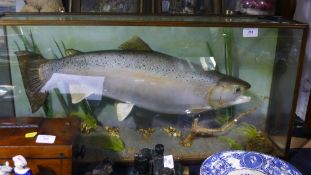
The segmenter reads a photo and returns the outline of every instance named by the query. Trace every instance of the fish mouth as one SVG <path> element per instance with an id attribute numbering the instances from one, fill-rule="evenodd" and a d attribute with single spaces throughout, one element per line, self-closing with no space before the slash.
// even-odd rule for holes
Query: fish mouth
<path id="1" fill-rule="evenodd" d="M 230 105 L 234 105 L 250 102 L 251 101 L 251 97 L 250 96 L 240 95 L 239 96 L 235 98 L 236 99 L 228 104 Z"/>

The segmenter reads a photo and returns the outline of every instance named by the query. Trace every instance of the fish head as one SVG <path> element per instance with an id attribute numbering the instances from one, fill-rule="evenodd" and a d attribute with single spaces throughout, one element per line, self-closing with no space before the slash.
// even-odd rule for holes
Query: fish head
<path id="1" fill-rule="evenodd" d="M 214 109 L 226 107 L 243 103 L 249 102 L 251 99 L 251 97 L 245 96 L 243 95 L 245 91 L 249 89 L 252 86 L 247 82 L 242 80 L 234 77 L 228 76 L 224 76 L 214 85 L 210 87 L 209 86 L 207 97 L 206 96 L 209 105 Z"/>

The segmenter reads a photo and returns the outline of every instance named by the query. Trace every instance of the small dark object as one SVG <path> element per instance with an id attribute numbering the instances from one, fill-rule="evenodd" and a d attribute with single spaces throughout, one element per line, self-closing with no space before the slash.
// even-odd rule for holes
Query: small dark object
<path id="1" fill-rule="evenodd" d="M 109 160 L 107 159 L 102 161 L 94 167 L 92 167 L 90 171 L 86 172 L 85 175 L 112 175 L 113 173 L 113 163 Z"/>
<path id="2" fill-rule="evenodd" d="M 76 144 L 73 148 L 73 153 L 75 154 L 73 154 L 75 158 L 79 158 L 80 157 L 82 159 L 85 157 L 86 151 L 85 145 L 80 145 Z"/>
<path id="3" fill-rule="evenodd" d="M 155 153 L 159 156 L 163 156 L 164 152 L 164 145 L 160 144 L 157 144 L 155 147 Z"/>
<path id="4" fill-rule="evenodd" d="M 141 149 L 140 152 L 135 154 L 134 159 L 134 166 L 131 174 L 134 175 L 175 175 L 175 170 L 173 169 L 165 168 L 164 165 L 164 156 L 163 158 L 164 152 L 164 145 L 160 144 L 157 144 L 154 149 L 154 150 L 146 148 Z"/>
<path id="5" fill-rule="evenodd" d="M 162 175 L 174 175 L 174 170 L 173 170 L 169 168 L 164 168 L 163 173 Z"/>
<path id="6" fill-rule="evenodd" d="M 152 150 L 147 148 L 142 148 L 144 149 L 141 149 L 140 153 L 149 160 L 152 159 L 153 154 Z"/>
<path id="7" fill-rule="evenodd" d="M 141 153 L 136 153 L 134 156 L 134 164 L 133 173 L 131 174 L 136 175 L 148 175 L 149 173 L 149 161 L 146 156 Z"/>

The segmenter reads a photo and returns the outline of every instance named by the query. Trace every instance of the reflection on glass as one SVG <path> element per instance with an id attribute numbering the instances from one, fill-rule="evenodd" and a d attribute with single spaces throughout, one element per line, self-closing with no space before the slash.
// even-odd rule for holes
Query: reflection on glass
<path id="1" fill-rule="evenodd" d="M 229 11 L 237 13 L 252 15 L 273 15 L 274 13 L 274 1 L 272 0 L 239 0 L 233 1 L 229 0 L 225 0 L 224 3 L 224 9 L 225 11 Z"/>

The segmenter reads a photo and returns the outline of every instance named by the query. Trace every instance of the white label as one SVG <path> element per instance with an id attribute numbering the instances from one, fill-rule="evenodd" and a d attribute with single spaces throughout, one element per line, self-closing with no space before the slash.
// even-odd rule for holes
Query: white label
<path id="1" fill-rule="evenodd" d="M 38 135 L 36 141 L 36 143 L 46 143 L 51 144 L 55 142 L 56 136 L 50 135 Z"/>
<path id="2" fill-rule="evenodd" d="M 164 156 L 164 167 L 167 168 L 173 169 L 174 167 L 174 163 L 173 156 L 171 155 L 166 155 L 168 156 Z"/>
<path id="3" fill-rule="evenodd" d="M 258 37 L 258 28 L 244 28 L 243 31 L 243 37 Z"/>

